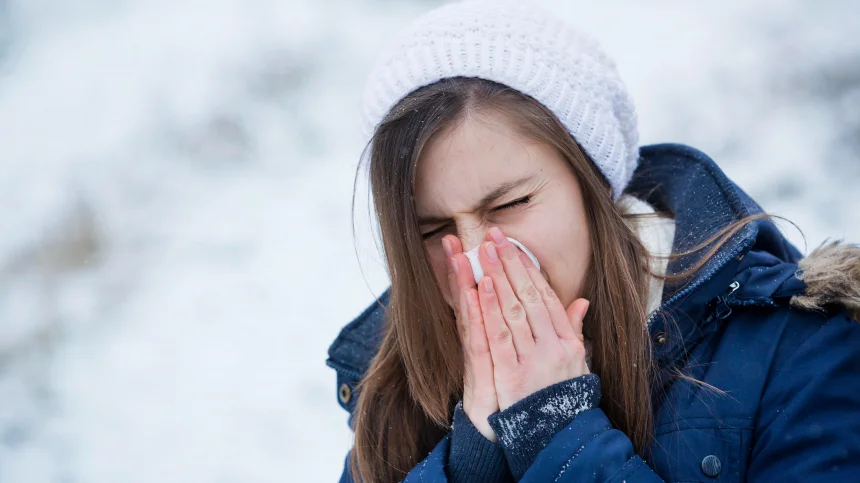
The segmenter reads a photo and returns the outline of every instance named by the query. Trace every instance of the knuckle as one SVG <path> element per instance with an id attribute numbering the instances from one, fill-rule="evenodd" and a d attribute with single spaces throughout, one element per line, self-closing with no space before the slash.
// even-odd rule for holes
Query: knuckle
<path id="1" fill-rule="evenodd" d="M 503 343 L 508 342 L 511 338 L 511 331 L 505 328 L 501 330 L 494 334 L 494 338 L 496 342 Z"/>
<path id="2" fill-rule="evenodd" d="M 489 349 L 487 345 L 478 341 L 472 341 L 469 345 L 469 354 L 473 356 L 482 356 L 489 352 Z"/>
<path id="3" fill-rule="evenodd" d="M 477 358 L 479 358 L 483 355 L 483 351 L 480 348 L 473 344 L 471 344 L 468 350 L 469 360 L 473 360 Z"/>
<path id="4" fill-rule="evenodd" d="M 544 298 L 545 303 L 548 308 L 552 310 L 560 310 L 564 311 L 565 308 L 557 296 L 557 294 L 548 285 L 547 288 L 543 290 Z"/>
<path id="5" fill-rule="evenodd" d="M 533 283 L 525 283 L 522 288 L 521 293 L 524 301 L 529 304 L 536 304 L 542 301 L 541 295 Z"/>
<path id="6" fill-rule="evenodd" d="M 524 318 L 525 314 L 524 306 L 519 302 L 515 302 L 509 306 L 506 312 L 508 317 L 513 320 L 519 321 Z"/>

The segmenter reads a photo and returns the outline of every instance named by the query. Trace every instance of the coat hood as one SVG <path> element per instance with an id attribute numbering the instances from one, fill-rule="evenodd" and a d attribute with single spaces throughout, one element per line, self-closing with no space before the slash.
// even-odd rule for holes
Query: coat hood
<path id="1" fill-rule="evenodd" d="M 729 289 L 738 305 L 777 305 L 784 301 L 798 309 L 822 311 L 826 308 L 845 308 L 855 319 L 860 320 L 860 248 L 855 244 L 836 242 L 825 243 L 805 258 L 779 231 L 772 221 L 764 219 L 750 223 L 729 240 L 695 276 L 693 280 L 673 287 L 664 300 L 663 310 L 687 306 L 690 298 L 699 303 L 725 295 L 726 290 L 734 281 L 739 284 Z M 691 147 L 677 144 L 663 144 L 643 147 L 640 164 L 630 188 L 630 192 L 675 215 L 676 230 L 673 252 L 684 252 L 705 241 L 721 228 L 745 217 L 763 213 L 758 204 L 728 178 L 707 155 Z M 669 273 L 678 273 L 697 263 L 703 250 L 674 261 L 669 266 Z"/>

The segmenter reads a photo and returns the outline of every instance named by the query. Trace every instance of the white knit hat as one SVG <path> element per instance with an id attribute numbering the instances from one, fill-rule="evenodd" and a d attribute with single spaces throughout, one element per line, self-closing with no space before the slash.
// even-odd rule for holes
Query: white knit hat
<path id="1" fill-rule="evenodd" d="M 401 99 L 416 89 L 450 77 L 477 77 L 506 85 L 532 97 L 553 112 L 608 180 L 612 188 L 613 198 L 617 200 L 629 181 L 638 162 L 638 133 L 634 107 L 613 63 L 595 42 L 548 12 L 524 1 L 514 2 L 503 0 L 471 0 L 441 6 L 419 17 L 383 52 L 369 76 L 363 98 L 363 128 L 365 139 L 369 140 L 379 123 Z"/>

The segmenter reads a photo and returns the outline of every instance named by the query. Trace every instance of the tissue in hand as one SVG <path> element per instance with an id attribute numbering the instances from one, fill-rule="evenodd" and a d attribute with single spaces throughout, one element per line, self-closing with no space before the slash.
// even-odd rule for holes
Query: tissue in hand
<path id="1" fill-rule="evenodd" d="M 476 285 L 484 275 L 479 259 L 478 253 L 480 246 L 480 244 L 464 254 L 468 259 L 472 268 L 473 275 L 475 279 Z M 522 250 L 531 260 L 538 269 L 540 269 L 540 265 L 537 259 L 532 252 L 525 247 L 522 243 L 515 239 L 510 237 L 506 237 L 510 242 Z"/>

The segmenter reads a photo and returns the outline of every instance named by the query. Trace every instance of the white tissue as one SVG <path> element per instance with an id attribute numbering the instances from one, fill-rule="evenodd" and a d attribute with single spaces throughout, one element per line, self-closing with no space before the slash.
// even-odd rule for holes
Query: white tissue
<path id="1" fill-rule="evenodd" d="M 464 254 L 468 259 L 472 268 L 473 275 L 475 279 L 476 285 L 484 275 L 479 259 L 478 253 L 480 246 L 480 244 Z M 514 238 L 508 237 L 507 238 L 510 242 L 522 250 L 530 259 L 538 269 L 540 269 L 540 265 L 535 255 L 520 242 Z"/>

